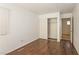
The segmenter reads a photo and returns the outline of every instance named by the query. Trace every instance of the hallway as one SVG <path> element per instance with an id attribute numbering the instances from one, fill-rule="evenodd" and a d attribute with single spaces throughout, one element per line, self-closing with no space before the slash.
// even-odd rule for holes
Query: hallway
<path id="1" fill-rule="evenodd" d="M 56 42 L 56 40 L 49 39 L 47 40 L 43 39 L 39 39 L 37 40 L 36 40 L 18 49 L 14 51 L 7 54 L 8 55 L 77 55 L 77 53 L 75 49 L 70 42 L 66 40 L 65 42 L 65 40 L 61 40 L 61 42 L 60 43 Z"/>

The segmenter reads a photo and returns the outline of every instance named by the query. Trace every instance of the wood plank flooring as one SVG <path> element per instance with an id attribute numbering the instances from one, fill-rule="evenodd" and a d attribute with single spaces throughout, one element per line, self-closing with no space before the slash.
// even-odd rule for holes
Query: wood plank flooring
<path id="1" fill-rule="evenodd" d="M 47 40 L 43 39 L 39 39 L 37 40 L 36 40 L 18 49 L 7 54 L 8 55 L 78 55 L 77 51 L 75 49 L 73 46 L 70 42 L 70 41 L 65 40 L 67 41 L 64 40 L 60 40 L 62 41 L 60 43 L 56 42 L 56 40 L 49 39 Z"/>

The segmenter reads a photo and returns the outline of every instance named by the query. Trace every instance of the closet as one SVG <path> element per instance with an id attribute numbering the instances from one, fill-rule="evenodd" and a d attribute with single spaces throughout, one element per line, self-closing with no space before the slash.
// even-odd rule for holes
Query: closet
<path id="1" fill-rule="evenodd" d="M 55 18 L 49 18 L 48 21 L 48 38 L 51 39 L 57 39 L 57 19 Z"/>

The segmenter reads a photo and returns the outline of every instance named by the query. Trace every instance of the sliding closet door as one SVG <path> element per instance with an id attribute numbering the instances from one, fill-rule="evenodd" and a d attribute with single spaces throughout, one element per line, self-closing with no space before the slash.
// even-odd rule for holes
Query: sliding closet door
<path id="1" fill-rule="evenodd" d="M 48 20 L 48 38 L 57 39 L 57 19 L 56 18 L 52 18 Z"/>
<path id="2" fill-rule="evenodd" d="M 9 12 L 8 9 L 4 8 L 0 8 L 0 35 L 6 35 L 8 32 L 8 23 L 9 21 L 8 22 L 9 17 L 7 16 L 9 16 Z"/>

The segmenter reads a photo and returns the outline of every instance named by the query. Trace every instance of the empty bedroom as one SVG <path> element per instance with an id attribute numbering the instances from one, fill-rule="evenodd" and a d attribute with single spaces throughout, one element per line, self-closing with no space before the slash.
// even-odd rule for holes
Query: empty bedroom
<path id="1" fill-rule="evenodd" d="M 78 28 L 79 24 L 79 4 L 77 3 L 0 3 L 0 55 L 78 55 L 79 53 L 79 26 Z"/>

